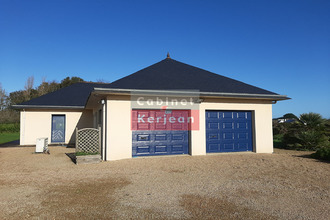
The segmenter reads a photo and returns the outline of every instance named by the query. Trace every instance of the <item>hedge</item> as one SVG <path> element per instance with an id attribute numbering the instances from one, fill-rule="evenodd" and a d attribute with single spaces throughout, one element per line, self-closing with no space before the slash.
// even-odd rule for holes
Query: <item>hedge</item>
<path id="1" fill-rule="evenodd" d="M 18 123 L 10 123 L 6 124 L 0 124 L 0 133 L 8 133 L 19 132 L 20 130 L 20 124 Z"/>

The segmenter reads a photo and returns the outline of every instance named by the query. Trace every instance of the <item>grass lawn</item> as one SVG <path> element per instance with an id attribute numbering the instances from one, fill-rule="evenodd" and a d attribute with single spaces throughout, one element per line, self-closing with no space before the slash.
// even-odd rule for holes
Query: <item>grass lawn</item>
<path id="1" fill-rule="evenodd" d="M 0 144 L 6 143 L 9 142 L 16 140 L 18 140 L 20 135 L 20 133 L 18 132 L 15 132 L 11 133 L 0 133 Z"/>

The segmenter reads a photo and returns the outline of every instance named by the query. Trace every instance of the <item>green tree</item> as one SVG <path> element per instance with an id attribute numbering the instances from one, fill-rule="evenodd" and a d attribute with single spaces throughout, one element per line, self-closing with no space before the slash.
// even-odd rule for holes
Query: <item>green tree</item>
<path id="1" fill-rule="evenodd" d="M 30 100 L 37 97 L 44 95 L 48 93 L 53 92 L 59 89 L 73 84 L 79 82 L 84 82 L 83 78 L 77 77 L 67 77 L 59 83 L 55 81 L 47 81 L 43 79 L 41 84 L 34 88 L 34 78 L 35 77 L 31 76 L 27 78 L 24 88 L 24 90 L 20 90 L 12 92 L 8 96 L 5 91 L 0 84 L 0 123 L 6 123 L 19 122 L 19 111 L 8 108 L 9 106 L 19 104 Z"/>
<path id="2" fill-rule="evenodd" d="M 292 113 L 288 113 L 284 115 L 283 114 L 283 118 L 288 119 L 298 119 L 298 117 Z"/>
<path id="3" fill-rule="evenodd" d="M 60 88 L 60 84 L 58 83 L 54 80 L 49 82 L 45 81 L 45 79 L 43 79 L 41 84 L 39 85 L 37 89 L 39 97 L 40 96 L 41 96 L 51 92 L 53 92 L 59 89 Z"/>
<path id="4" fill-rule="evenodd" d="M 280 123 L 277 121 L 273 121 L 273 134 L 276 135 L 283 135 L 288 132 L 288 128 L 290 124 L 286 123 Z"/>
<path id="5" fill-rule="evenodd" d="M 9 99 L 10 105 L 13 105 L 21 103 L 27 101 L 26 98 L 26 97 L 23 90 L 18 90 L 20 91 L 15 91 L 10 93 L 9 95 Z"/>
<path id="6" fill-rule="evenodd" d="M 326 122 L 324 123 L 325 125 L 325 133 L 326 135 L 329 139 L 330 142 L 330 119 L 328 119 L 324 121 Z"/>
<path id="7" fill-rule="evenodd" d="M 0 124 L 5 123 L 18 123 L 19 121 L 19 112 L 11 109 L 8 107 L 10 106 L 9 103 L 10 100 L 6 92 L 2 87 L 1 82 L 0 84 Z"/>
<path id="8" fill-rule="evenodd" d="M 60 86 L 60 88 L 66 87 L 71 85 L 75 83 L 81 82 L 85 82 L 84 81 L 82 78 L 78 77 L 74 77 L 76 76 L 72 77 L 67 77 L 61 81 Z"/>
<path id="9" fill-rule="evenodd" d="M 34 88 L 34 77 L 32 76 L 27 79 L 24 89 L 25 90 L 20 90 L 10 93 L 8 99 L 9 105 L 13 105 L 25 102 L 29 100 L 51 92 L 53 92 L 59 89 L 73 84 L 79 82 L 84 82 L 83 78 L 77 77 L 67 77 L 60 82 L 62 83 L 57 83 L 55 80 L 47 82 L 44 78 L 42 82 L 38 87 Z"/>

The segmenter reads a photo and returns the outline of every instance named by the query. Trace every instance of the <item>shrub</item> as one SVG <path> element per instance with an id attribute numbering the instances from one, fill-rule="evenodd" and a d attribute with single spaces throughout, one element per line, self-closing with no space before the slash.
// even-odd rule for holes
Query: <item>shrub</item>
<path id="1" fill-rule="evenodd" d="M 314 130 L 310 130 L 306 131 L 303 131 L 297 134 L 297 138 L 299 139 L 299 143 L 307 150 L 315 150 L 319 148 L 320 147 L 324 147 L 328 145 L 327 137 L 324 134 L 323 136 L 323 132 L 318 131 Z"/>
<path id="2" fill-rule="evenodd" d="M 6 109 L 5 110 L 1 110 L 0 113 L 0 124 L 4 124 L 19 123 L 20 121 L 20 112 L 16 110 Z"/>
<path id="3" fill-rule="evenodd" d="M 0 124 L 0 133 L 8 133 L 19 132 L 20 130 L 20 124 L 18 123 L 13 123 L 9 124 Z"/>
<path id="4" fill-rule="evenodd" d="M 330 161 L 330 147 L 325 147 L 318 149 L 316 152 L 311 155 L 313 158 L 317 159 L 321 159 Z"/>
<path id="5" fill-rule="evenodd" d="M 283 144 L 283 134 L 277 134 L 273 136 L 273 143 L 275 148 L 285 148 L 285 146 Z"/>
<path id="6" fill-rule="evenodd" d="M 307 113 L 301 114 L 299 118 L 296 122 L 292 123 L 288 123 L 286 130 L 277 125 L 274 130 L 279 130 L 284 131 L 283 140 L 283 144 L 284 148 L 290 149 L 301 150 L 316 150 L 325 147 L 329 146 L 330 142 L 329 141 L 329 137 L 327 131 L 327 122 L 320 114 L 309 112 L 311 113 Z"/>

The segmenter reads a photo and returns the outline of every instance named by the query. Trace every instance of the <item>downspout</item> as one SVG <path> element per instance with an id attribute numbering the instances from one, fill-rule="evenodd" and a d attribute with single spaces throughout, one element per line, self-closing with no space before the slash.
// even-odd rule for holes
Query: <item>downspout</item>
<path id="1" fill-rule="evenodd" d="M 25 143 L 25 119 L 26 121 L 25 109 L 23 109 L 22 113 L 21 111 L 21 116 L 20 131 L 20 145 L 24 145 Z"/>
<path id="2" fill-rule="evenodd" d="M 101 100 L 102 108 L 102 128 L 103 126 L 102 133 L 102 138 L 103 136 L 102 143 L 102 160 L 105 161 L 106 161 L 106 153 L 107 135 L 107 113 L 106 115 L 107 107 L 106 100 L 102 99 L 104 100 Z"/>

